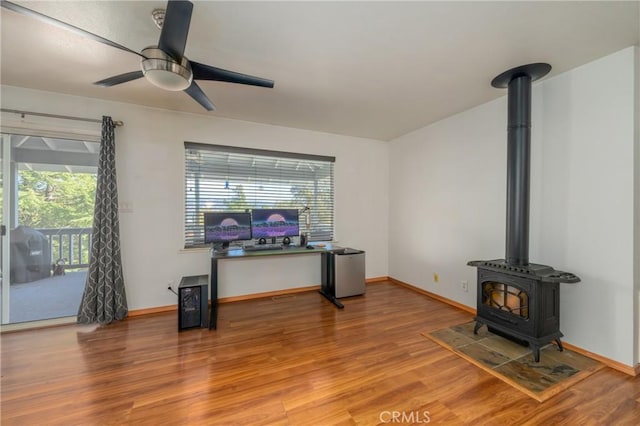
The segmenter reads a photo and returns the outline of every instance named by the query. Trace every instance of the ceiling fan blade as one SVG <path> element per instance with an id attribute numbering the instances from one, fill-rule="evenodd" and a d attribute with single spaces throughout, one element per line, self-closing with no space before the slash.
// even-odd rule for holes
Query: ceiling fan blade
<path id="1" fill-rule="evenodd" d="M 44 22 L 75 33 L 79 35 L 121 50 L 135 54 L 145 59 L 147 58 L 139 53 L 125 47 L 112 41 L 72 25 L 32 10 L 24 7 L 17 4 L 2 0 L 0 5 L 3 7 L 26 16 L 30 16 Z"/>
<path id="2" fill-rule="evenodd" d="M 96 82 L 93 84 L 104 87 L 109 87 L 137 79 L 142 78 L 144 75 L 142 71 L 135 71 L 113 76 Z"/>
<path id="3" fill-rule="evenodd" d="M 215 106 L 213 104 L 202 90 L 195 81 L 192 81 L 191 85 L 183 91 L 185 92 L 206 109 L 209 111 L 215 110 Z"/>
<path id="4" fill-rule="evenodd" d="M 184 52 L 188 35 L 193 6 L 192 2 L 179 0 L 173 1 L 168 1 L 164 20 L 158 45 L 158 48 L 165 52 L 179 63 L 182 59 Z"/>
<path id="5" fill-rule="evenodd" d="M 262 78 L 248 75 L 211 66 L 191 61 L 190 62 L 193 73 L 193 78 L 196 80 L 210 80 L 257 86 L 272 88 L 274 87 L 274 81 L 272 80 Z"/>

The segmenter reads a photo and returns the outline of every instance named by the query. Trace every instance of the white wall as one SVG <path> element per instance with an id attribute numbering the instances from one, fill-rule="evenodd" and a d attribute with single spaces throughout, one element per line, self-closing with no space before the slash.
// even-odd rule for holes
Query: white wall
<path id="1" fill-rule="evenodd" d="M 634 295 L 635 306 L 634 306 L 636 330 L 636 353 L 634 358 L 637 365 L 640 363 L 640 46 L 636 46 L 635 51 L 635 69 L 634 73 L 635 77 L 635 124 L 634 128 L 635 154 L 635 163 L 634 196 L 634 207 L 635 213 L 634 218 L 634 227 L 635 227 L 633 251 L 635 255 L 633 260 L 634 268 L 635 296 Z"/>
<path id="2" fill-rule="evenodd" d="M 634 227 L 635 225 L 634 262 L 635 302 L 634 315 L 636 319 L 636 333 L 635 337 L 636 349 L 635 359 L 636 363 L 640 363 L 640 46 L 636 46 L 635 51 L 635 112 L 635 130 L 634 134 L 635 146 L 635 181 L 634 186 L 635 212 Z"/>
<path id="3" fill-rule="evenodd" d="M 634 154 L 634 132 L 638 111 L 635 105 L 635 57 L 638 51 L 632 47 L 557 76 L 533 84 L 533 106 L 531 193 L 531 230 L 530 261 L 549 265 L 581 276 L 581 284 L 561 284 L 561 328 L 568 342 L 628 365 L 638 363 L 636 348 L 638 319 L 634 307 L 634 262 L 639 260 L 634 250 L 634 172 L 638 167 Z M 506 162 L 506 96 L 393 140 L 390 146 L 390 242 L 389 275 L 475 308 L 476 286 L 475 269 L 465 265 L 468 260 L 504 258 Z M 469 280 L 469 292 L 463 292 L 460 280 Z M 434 283 L 433 273 L 439 273 L 440 283 Z"/>
<path id="4" fill-rule="evenodd" d="M 366 277 L 386 276 L 388 256 L 388 146 L 386 142 L 183 113 L 12 87 L 2 86 L 2 107 L 6 108 L 96 118 L 107 115 L 126 124 L 116 130 L 117 173 L 119 190 L 121 239 L 125 283 L 130 310 L 176 304 L 176 297 L 166 289 L 169 282 L 176 284 L 181 276 L 209 273 L 208 250 L 183 250 L 184 204 L 184 141 L 188 141 L 335 156 L 335 210 L 336 238 L 343 245 L 366 250 Z M 226 261 L 221 263 L 219 297 L 225 297 L 320 284 L 319 255 L 308 254 L 269 261 L 260 260 Z"/>
<path id="5" fill-rule="evenodd" d="M 470 306 L 475 306 L 475 294 L 472 288 L 475 281 L 475 268 L 465 266 L 468 260 L 504 257 L 505 190 L 506 186 L 506 105 L 501 99 L 441 121 L 390 142 L 390 253 L 389 268 L 390 276 Z M 468 294 L 462 291 L 459 284 L 462 279 L 470 283 Z M 439 274 L 439 283 L 434 282 L 433 274 Z"/>
<path id="6" fill-rule="evenodd" d="M 539 141 L 541 164 L 538 181 L 540 192 L 535 215 L 539 220 L 537 244 L 532 245 L 532 257 L 543 263 L 569 268 L 583 279 L 579 285 L 563 285 L 561 289 L 561 328 L 569 342 L 631 365 L 636 363 L 634 341 L 636 336 L 634 310 L 634 128 L 637 112 L 634 108 L 635 82 L 634 48 L 630 48 L 549 80 L 542 85 L 542 129 Z"/>

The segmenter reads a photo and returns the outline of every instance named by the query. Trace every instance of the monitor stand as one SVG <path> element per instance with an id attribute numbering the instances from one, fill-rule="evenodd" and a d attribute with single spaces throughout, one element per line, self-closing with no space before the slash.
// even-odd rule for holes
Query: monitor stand
<path id="1" fill-rule="evenodd" d="M 230 242 L 226 241 L 228 242 L 216 243 L 215 244 L 214 242 L 213 247 L 214 252 L 223 253 L 225 253 L 228 249 L 230 245 Z"/>

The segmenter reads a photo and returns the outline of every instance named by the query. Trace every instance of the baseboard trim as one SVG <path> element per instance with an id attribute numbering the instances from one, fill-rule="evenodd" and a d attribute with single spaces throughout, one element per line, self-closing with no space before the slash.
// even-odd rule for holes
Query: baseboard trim
<path id="1" fill-rule="evenodd" d="M 565 341 L 562 342 L 564 348 L 565 347 L 573 351 L 600 362 L 605 365 L 611 368 L 634 377 L 638 376 L 640 373 L 640 364 L 636 365 L 635 367 L 627 365 L 589 351 L 580 347 L 574 345 Z"/>
<path id="2" fill-rule="evenodd" d="M 303 292 L 316 291 L 320 289 L 320 285 L 314 285 L 312 286 L 302 287 L 280 290 L 258 293 L 255 293 L 237 296 L 226 297 L 218 299 L 218 303 L 229 303 L 233 302 L 264 298 L 268 298 L 288 295 Z"/>
<path id="3" fill-rule="evenodd" d="M 571 350 L 598 361 L 611 368 L 634 377 L 640 375 L 640 363 L 635 366 L 630 366 L 597 354 L 567 342 L 563 341 L 563 346 Z M 389 277 L 388 281 L 447 304 L 475 315 L 477 310 L 444 297 L 427 291 L 420 288 L 391 277 Z"/>
<path id="4" fill-rule="evenodd" d="M 427 291 L 423 289 L 407 283 L 396 279 L 392 277 L 389 277 L 388 280 L 393 283 L 429 297 L 472 314 L 476 316 L 476 309 L 470 307 L 437 294 Z"/>
<path id="5" fill-rule="evenodd" d="M 242 295 L 219 298 L 217 303 L 230 303 L 239 301 L 243 301 L 255 299 L 276 297 L 299 293 L 303 292 L 316 291 L 320 289 L 320 285 L 315 285 L 309 286 L 288 289 Z M 135 310 L 129 311 L 128 317 L 134 317 L 144 315 L 167 312 L 176 311 L 177 309 L 177 304 L 171 305 L 149 308 Z M 365 282 L 369 284 L 388 281 L 388 277 L 384 276 L 385 277 L 377 277 L 366 279 Z"/>
<path id="6" fill-rule="evenodd" d="M 371 284 L 378 283 L 382 282 L 389 281 L 389 277 L 387 276 L 383 276 L 379 277 L 374 277 L 365 279 L 366 284 Z"/>
<path id="7" fill-rule="evenodd" d="M 146 308 L 128 311 L 128 317 L 133 317 L 151 314 L 162 313 L 166 312 L 177 311 L 177 304 L 169 305 L 150 308 Z"/>

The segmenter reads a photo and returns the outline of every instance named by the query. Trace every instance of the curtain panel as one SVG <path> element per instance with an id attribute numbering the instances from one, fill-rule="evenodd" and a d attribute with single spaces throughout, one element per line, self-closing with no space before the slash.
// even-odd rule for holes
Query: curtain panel
<path id="1" fill-rule="evenodd" d="M 119 232 L 118 203 L 115 161 L 115 126 L 111 117 L 103 116 L 102 133 L 99 159 L 92 233 L 92 243 L 89 267 L 85 288 L 76 321 L 83 324 L 95 323 L 108 324 L 115 320 L 120 320 L 126 317 L 128 312 L 122 269 Z"/>

